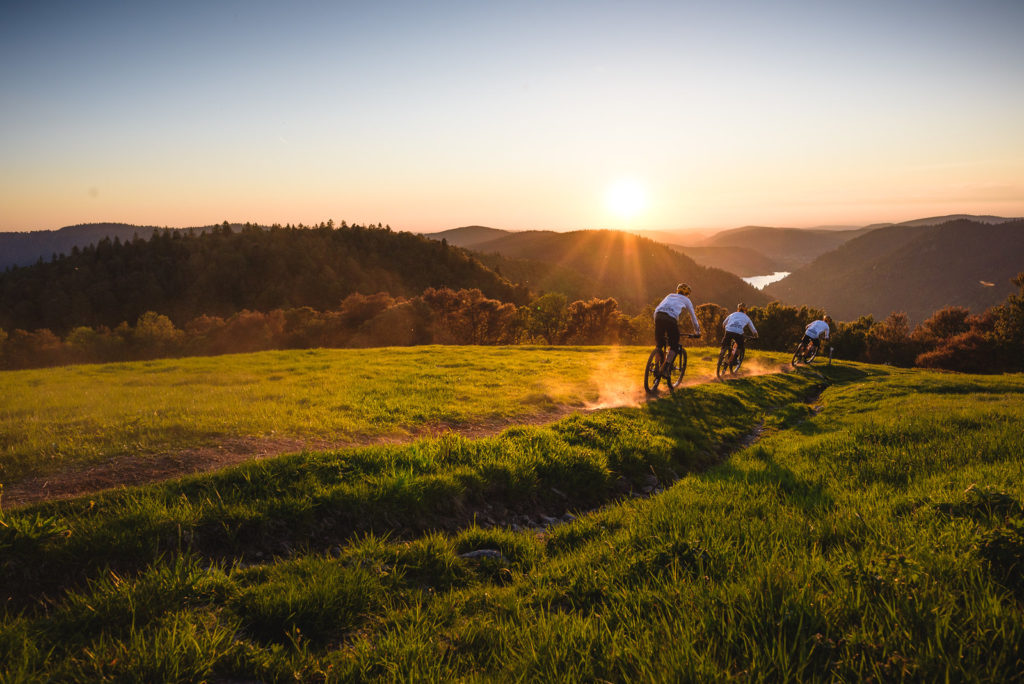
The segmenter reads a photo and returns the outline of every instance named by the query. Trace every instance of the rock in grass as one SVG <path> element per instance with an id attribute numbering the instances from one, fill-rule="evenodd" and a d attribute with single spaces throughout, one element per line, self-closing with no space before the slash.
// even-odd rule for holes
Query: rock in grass
<path id="1" fill-rule="evenodd" d="M 460 558 L 465 558 L 469 559 L 474 558 L 491 558 L 501 560 L 506 560 L 500 551 L 492 549 L 479 549 L 460 554 L 459 555 Z"/>

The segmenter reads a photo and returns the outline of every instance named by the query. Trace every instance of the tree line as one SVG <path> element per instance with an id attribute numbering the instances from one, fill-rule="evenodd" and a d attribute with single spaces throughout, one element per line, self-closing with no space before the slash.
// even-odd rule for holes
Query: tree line
<path id="1" fill-rule="evenodd" d="M 518 304 L 528 301 L 528 288 L 508 281 L 459 248 L 406 232 L 394 232 L 387 226 L 336 225 L 331 221 L 312 227 L 272 226 L 268 228 L 248 224 L 236 230 L 228 224 L 202 231 L 158 230 L 148 239 L 108 239 L 28 267 L 13 267 L 0 274 L 0 329 L 48 329 L 62 336 L 79 326 L 116 328 L 122 321 L 135 321 L 148 311 L 161 312 L 181 327 L 202 315 L 227 318 L 241 311 L 268 311 L 307 307 L 322 311 L 332 309 L 349 294 L 384 291 L 400 297 L 415 297 L 429 287 L 478 289 L 489 297 Z"/>
<path id="2" fill-rule="evenodd" d="M 0 330 L 0 368 L 13 369 L 69 364 L 322 347 L 364 347 L 439 344 L 508 345 L 519 344 L 574 345 L 611 344 L 650 344 L 653 339 L 653 304 L 633 317 L 623 312 L 614 298 L 569 301 L 562 293 L 545 293 L 522 304 L 490 297 L 478 288 L 429 287 L 411 298 L 383 292 L 368 295 L 356 292 L 345 296 L 336 308 L 320 309 L 306 306 L 260 310 L 246 309 L 224 316 L 201 314 L 178 326 L 165 314 L 146 310 L 131 324 L 124 320 L 113 327 L 78 325 L 61 337 L 48 328 Z M 911 330 L 905 314 L 895 313 L 879 321 L 870 316 L 834 324 L 831 344 L 838 359 L 983 373 L 1024 369 L 1024 276 L 1023 272 L 1012 281 L 1019 290 L 1003 303 L 974 316 L 963 307 L 946 307 Z M 760 332 L 754 348 L 788 352 L 801 336 L 807 323 L 824 315 L 823 310 L 772 303 L 747 310 Z M 723 319 L 731 311 L 711 302 L 696 307 L 704 336 L 686 344 L 711 345 L 719 343 Z"/>

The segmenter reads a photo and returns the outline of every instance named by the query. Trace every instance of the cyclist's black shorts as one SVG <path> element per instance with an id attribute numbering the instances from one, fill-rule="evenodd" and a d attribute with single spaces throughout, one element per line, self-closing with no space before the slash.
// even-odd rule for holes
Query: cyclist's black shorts
<path id="1" fill-rule="evenodd" d="M 737 343 L 737 353 L 743 353 L 745 349 L 745 338 L 743 333 L 728 332 L 727 330 L 721 342 L 721 346 L 723 349 L 728 347 L 731 340 L 735 340 Z"/>
<path id="2" fill-rule="evenodd" d="M 656 345 L 660 346 L 664 344 L 678 353 L 681 348 L 680 341 L 680 334 L 677 320 L 670 315 L 659 311 L 655 316 L 655 341 Z"/>
<path id="3" fill-rule="evenodd" d="M 803 345 L 808 341 L 812 342 L 816 351 L 820 348 L 820 338 L 812 338 L 805 334 L 802 339 L 800 344 Z"/>

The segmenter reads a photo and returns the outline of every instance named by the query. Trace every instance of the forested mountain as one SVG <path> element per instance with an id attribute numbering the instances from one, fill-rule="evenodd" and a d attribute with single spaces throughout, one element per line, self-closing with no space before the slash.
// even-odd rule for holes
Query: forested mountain
<path id="1" fill-rule="evenodd" d="M 468 249 L 473 249 L 478 245 L 511 234 L 511 231 L 479 226 L 468 226 L 423 235 L 426 237 L 437 240 L 444 240 L 452 245 Z"/>
<path id="2" fill-rule="evenodd" d="M 685 281 L 692 286 L 694 303 L 714 302 L 730 308 L 740 301 L 756 304 L 768 302 L 766 296 L 731 273 L 698 265 L 693 259 L 663 244 L 625 232 L 601 230 L 559 233 L 548 231 L 529 231 L 510 233 L 474 247 L 483 262 L 514 282 L 522 283 L 534 291 L 559 291 L 574 299 L 583 299 L 615 297 L 625 312 L 635 313 L 672 291 L 678 282 Z"/>
<path id="3" fill-rule="evenodd" d="M 45 261 L 49 261 L 53 255 L 68 254 L 75 247 L 84 247 L 98 242 L 105 237 L 127 241 L 136 236 L 147 239 L 159 228 L 152 226 L 140 226 L 117 223 L 97 223 L 64 227 L 58 230 L 49 230 L 25 232 L 0 232 L 0 271 L 12 266 L 24 266 L 34 264 L 41 258 Z"/>
<path id="4" fill-rule="evenodd" d="M 252 226 L 237 232 L 226 225 L 208 232 L 158 231 L 148 240 L 139 237 L 126 242 L 106 238 L 87 248 L 73 247 L 70 254 L 47 263 L 12 269 L 0 275 L 0 328 L 49 329 L 60 335 L 75 326 L 115 326 L 124 321 L 133 322 L 146 310 L 164 314 L 180 325 L 202 314 L 228 316 L 244 309 L 265 311 L 277 308 L 309 306 L 318 309 L 333 309 L 349 294 L 387 292 L 394 296 L 419 296 L 427 287 L 478 288 L 488 297 L 518 303 L 526 301 L 527 291 L 506 281 L 461 249 L 409 233 L 398 233 L 382 227 L 343 226 L 336 229 L 330 224 L 313 229 Z"/>
<path id="5" fill-rule="evenodd" d="M 700 265 L 718 268 L 742 277 L 747 277 L 772 274 L 776 272 L 785 270 L 779 262 L 752 249 L 744 247 L 693 247 L 677 245 L 669 245 L 687 255 Z"/>
<path id="6" fill-rule="evenodd" d="M 870 227 L 850 230 L 806 229 L 748 226 L 719 232 L 705 241 L 701 246 L 712 247 L 741 247 L 753 250 L 763 255 L 779 265 L 778 270 L 792 271 L 849 240 L 870 231 Z"/>
<path id="7" fill-rule="evenodd" d="M 949 306 L 963 306 L 976 313 L 1003 301 L 1016 290 L 1010 280 L 1024 269 L 1024 219 L 997 223 L 957 220 L 938 225 L 897 225 L 876 229 L 848 242 L 799 269 L 786 278 L 764 288 L 769 295 L 787 303 L 823 307 L 839 320 L 850 320 L 866 314 L 883 317 L 894 311 L 905 311 L 911 324 L 922 321 L 936 311 Z"/>

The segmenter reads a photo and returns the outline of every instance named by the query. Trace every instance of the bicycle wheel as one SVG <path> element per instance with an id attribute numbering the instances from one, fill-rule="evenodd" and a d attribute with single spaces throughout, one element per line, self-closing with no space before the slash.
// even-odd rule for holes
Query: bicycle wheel
<path id="1" fill-rule="evenodd" d="M 718 379 L 722 379 L 724 374 L 728 371 L 728 357 L 731 352 L 731 347 L 723 347 L 720 351 L 716 368 L 716 375 Z"/>
<path id="2" fill-rule="evenodd" d="M 672 368 L 670 372 L 669 387 L 670 391 L 675 388 L 681 385 L 683 379 L 685 374 L 687 363 L 687 353 L 685 348 L 680 348 L 673 361 Z"/>
<path id="3" fill-rule="evenodd" d="M 814 345 L 809 345 L 809 347 L 804 355 L 804 360 L 806 364 L 811 364 L 817 356 L 818 350 Z"/>
<path id="4" fill-rule="evenodd" d="M 791 365 L 796 366 L 802 360 L 802 344 L 798 343 L 796 347 L 792 358 Z"/>
<path id="5" fill-rule="evenodd" d="M 660 349 L 656 348 L 651 352 L 646 365 L 644 377 L 644 385 L 646 392 L 651 393 L 656 392 L 661 379 L 660 373 L 661 359 Z"/>
<path id="6" fill-rule="evenodd" d="M 734 375 L 738 373 L 743 361 L 745 353 L 745 350 L 738 350 L 732 364 L 731 363 L 730 372 Z"/>

